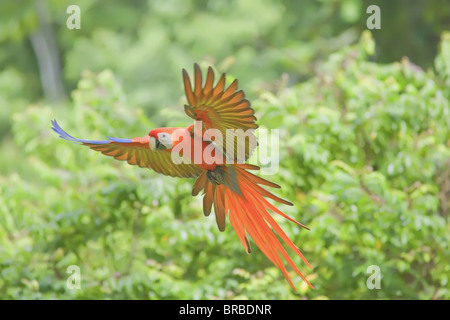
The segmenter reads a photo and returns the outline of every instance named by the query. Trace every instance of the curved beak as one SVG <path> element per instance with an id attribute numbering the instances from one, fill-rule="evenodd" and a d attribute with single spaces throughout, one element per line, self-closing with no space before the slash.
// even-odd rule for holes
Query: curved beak
<path id="1" fill-rule="evenodd" d="M 156 151 L 158 148 L 160 144 L 159 140 L 158 140 L 154 137 L 150 137 L 149 140 L 149 147 L 151 151 L 156 152 Z"/>

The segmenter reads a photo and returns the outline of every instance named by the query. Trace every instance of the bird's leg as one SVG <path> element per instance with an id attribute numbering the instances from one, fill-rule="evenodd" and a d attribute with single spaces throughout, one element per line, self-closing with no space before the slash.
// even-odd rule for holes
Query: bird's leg
<path id="1" fill-rule="evenodd" d="M 207 177 L 209 181 L 216 185 L 224 185 L 231 189 L 239 195 L 241 194 L 241 192 L 237 181 L 236 174 L 233 168 L 231 167 L 218 166 L 213 170 L 209 170 L 207 173 Z"/>
<path id="2" fill-rule="evenodd" d="M 208 180 L 210 181 L 216 185 L 222 184 L 221 181 L 222 180 L 223 180 L 221 176 L 222 171 L 220 169 L 220 171 L 217 169 L 221 167 L 218 167 L 214 170 L 208 170 L 207 175 Z"/>

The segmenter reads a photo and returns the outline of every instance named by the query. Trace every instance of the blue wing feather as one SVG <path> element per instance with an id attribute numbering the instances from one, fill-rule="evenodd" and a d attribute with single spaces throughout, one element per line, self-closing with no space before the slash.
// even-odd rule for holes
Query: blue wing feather
<path id="1" fill-rule="evenodd" d="M 70 141 L 75 142 L 94 144 L 107 144 L 111 142 L 126 143 L 130 143 L 133 141 L 130 139 L 124 139 L 108 137 L 109 140 L 92 140 L 78 139 L 70 135 L 63 130 L 59 125 L 56 120 L 52 120 L 51 122 L 53 126 L 52 129 L 54 131 L 58 134 L 60 138 Z"/>
<path id="2" fill-rule="evenodd" d="M 127 139 L 117 138 L 109 137 L 107 138 L 114 142 L 123 143 L 131 143 L 132 141 L 131 139 Z"/>

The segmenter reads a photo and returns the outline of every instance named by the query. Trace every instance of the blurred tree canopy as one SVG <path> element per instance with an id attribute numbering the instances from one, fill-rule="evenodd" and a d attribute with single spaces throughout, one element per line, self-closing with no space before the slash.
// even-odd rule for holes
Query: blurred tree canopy
<path id="1" fill-rule="evenodd" d="M 0 111 L 0 193 L 0 299 L 214 299 L 403 299 L 450 299 L 450 249 L 450 32 L 450 8 L 445 1 L 379 1 L 382 29 L 366 32 L 366 9 L 372 1 L 343 0 L 299 1 L 199 1 L 189 0 L 77 1 L 81 9 L 81 30 L 67 29 L 67 1 L 1 1 L 0 6 Z M 218 232 L 213 218 L 202 216 L 200 197 L 191 198 L 192 179 L 174 179 L 103 157 L 99 154 L 61 140 L 50 129 L 50 120 L 56 118 L 71 135 L 95 139 L 109 136 L 126 137 L 139 136 L 158 126 L 184 126 L 191 123 L 184 113 L 181 68 L 190 69 L 194 61 L 227 73 L 229 82 L 236 77 L 251 100 L 261 128 L 280 129 L 280 171 L 270 179 L 283 186 L 277 194 L 294 202 L 294 207 L 281 208 L 312 229 L 308 232 L 280 219 L 280 225 L 304 253 L 315 269 L 304 271 L 317 289 L 311 290 L 292 275 L 299 291 L 293 292 L 281 274 L 258 249 L 247 256 L 229 223 L 225 232 Z M 81 271 L 81 290 L 67 288 L 67 266 L 78 265 Z M 381 268 L 381 289 L 369 289 L 366 282 L 370 265 Z"/>

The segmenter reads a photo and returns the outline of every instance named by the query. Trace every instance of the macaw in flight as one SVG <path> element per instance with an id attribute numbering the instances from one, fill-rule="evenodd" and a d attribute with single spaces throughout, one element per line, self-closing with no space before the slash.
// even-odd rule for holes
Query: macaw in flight
<path id="1" fill-rule="evenodd" d="M 92 140 L 78 139 L 68 134 L 53 119 L 51 128 L 62 138 L 69 141 L 77 142 L 103 154 L 144 168 L 148 168 L 165 175 L 184 178 L 197 178 L 192 191 L 193 197 L 203 191 L 203 214 L 209 216 L 213 207 L 217 224 L 220 231 L 225 231 L 225 220 L 227 216 L 246 252 L 251 253 L 250 237 L 267 257 L 278 267 L 292 288 L 295 289 L 285 265 L 281 258 L 285 259 L 290 267 L 312 288 L 313 287 L 294 263 L 278 239 L 274 232 L 311 268 L 311 266 L 295 244 L 287 236 L 267 210 L 274 212 L 304 228 L 309 229 L 288 216 L 264 198 L 269 198 L 280 203 L 293 206 L 293 204 L 272 194 L 260 185 L 276 188 L 281 187 L 246 170 L 259 170 L 258 166 L 245 163 L 257 145 L 253 130 L 257 128 L 255 113 L 243 91 L 238 89 L 238 81 L 234 80 L 226 89 L 224 73 L 214 86 L 214 70 L 209 66 L 204 84 L 199 64 L 194 64 L 194 78 L 193 87 L 186 69 L 182 70 L 185 92 L 188 104 L 184 106 L 186 114 L 195 120 L 194 125 L 184 128 L 160 128 L 151 130 L 146 136 L 129 139 L 109 138 L 105 140 Z M 184 161 L 175 161 L 172 152 L 183 144 L 188 146 L 179 152 Z M 222 134 L 226 139 L 212 139 L 210 130 L 215 130 L 213 136 Z M 233 140 L 226 136 L 230 130 L 234 131 Z M 208 155 L 206 149 L 213 150 Z"/>

